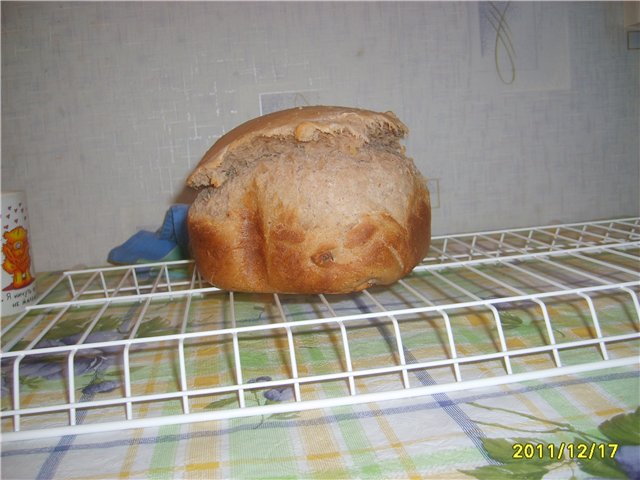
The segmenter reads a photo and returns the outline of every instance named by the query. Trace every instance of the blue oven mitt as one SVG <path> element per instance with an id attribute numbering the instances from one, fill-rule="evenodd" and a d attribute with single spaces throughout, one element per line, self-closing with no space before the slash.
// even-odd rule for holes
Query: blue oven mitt
<path id="1" fill-rule="evenodd" d="M 189 257 L 188 250 L 188 235 L 186 221 L 189 205 L 183 204 L 177 204 L 170 207 L 166 213 L 163 224 L 156 232 L 152 232 L 143 230 L 136 233 L 121 245 L 112 249 L 108 256 L 108 262 L 118 265 L 123 265 L 160 262 L 185 259 Z"/>

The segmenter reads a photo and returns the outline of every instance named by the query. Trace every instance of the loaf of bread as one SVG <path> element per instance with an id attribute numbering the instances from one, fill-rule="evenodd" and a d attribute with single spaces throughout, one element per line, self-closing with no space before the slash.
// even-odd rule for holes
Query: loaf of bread
<path id="1" fill-rule="evenodd" d="M 391 284 L 410 272 L 425 256 L 430 244 L 430 203 L 425 181 L 410 158 L 406 157 L 400 141 L 409 130 L 392 112 L 380 113 L 354 108 L 314 106 L 297 108 L 271 113 L 246 122 L 221 137 L 206 153 L 187 181 L 190 186 L 201 190 L 189 210 L 188 225 L 191 253 L 203 278 L 222 289 L 235 291 L 281 293 L 348 293 L 379 284 Z"/>

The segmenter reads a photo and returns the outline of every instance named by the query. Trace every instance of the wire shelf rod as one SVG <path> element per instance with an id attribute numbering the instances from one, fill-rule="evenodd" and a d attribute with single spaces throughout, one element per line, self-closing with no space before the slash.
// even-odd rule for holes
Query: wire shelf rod
<path id="1" fill-rule="evenodd" d="M 539 241 L 532 238 L 530 233 L 526 238 L 515 231 L 509 233 L 509 235 L 530 241 L 538 243 L 542 248 L 549 247 L 556 250 L 566 248 L 566 246 L 559 246 L 555 244 L 556 240 L 560 238 L 568 242 L 569 245 L 574 245 L 578 247 L 590 246 L 594 244 L 594 242 L 585 242 L 582 239 L 586 233 L 592 236 L 599 237 L 604 241 L 614 245 L 616 243 L 621 244 L 631 240 L 632 235 L 628 235 L 629 238 L 627 240 L 610 237 L 606 237 L 597 233 L 585 230 L 585 225 L 582 230 L 580 230 L 570 227 L 566 227 L 565 230 L 573 231 L 581 236 L 577 239 L 561 235 L 559 229 L 556 229 L 556 232 L 552 233 L 542 229 L 545 227 L 538 227 L 531 230 L 547 236 L 552 236 L 553 240 L 550 244 Z"/>
<path id="2" fill-rule="evenodd" d="M 474 235 L 471 245 L 467 244 L 456 238 L 450 239 L 455 243 L 460 245 L 469 251 L 469 253 L 465 255 L 468 257 L 466 261 L 472 261 L 475 251 L 475 241 L 478 237 Z M 487 258 L 496 258 L 488 253 L 481 252 L 476 253 L 483 256 Z M 446 256 L 451 261 L 456 261 L 449 255 L 448 255 L 443 250 L 442 254 Z"/>
<path id="3" fill-rule="evenodd" d="M 19 374 L 18 376 L 20 363 L 29 351 L 41 341 L 70 307 L 70 305 L 61 310 L 25 348 L 22 355 L 18 356 L 14 362 L 13 367 L 13 404 L 15 409 L 19 411 L 20 399 Z M 23 330 L 20 335 L 16 336 L 13 340 L 7 343 L 4 348 L 8 350 L 12 347 L 32 330 L 37 325 L 34 321 L 28 326 L 29 330 Z M 98 275 L 96 271 L 75 295 L 77 296 L 81 295 L 83 291 L 95 278 Z M 20 414 L 14 416 L 14 428 L 19 431 L 20 425 Z"/>
<path id="4" fill-rule="evenodd" d="M 634 271 L 615 264 L 613 264 L 582 255 L 574 250 L 572 251 L 566 251 L 566 255 L 571 257 L 580 258 L 588 261 L 594 263 L 618 270 L 622 272 L 627 273 L 634 276 L 638 275 L 638 271 Z M 611 250 L 611 253 L 617 254 L 631 259 L 638 260 L 638 257 L 627 254 L 623 252 L 619 252 L 615 250 Z M 538 243 L 543 244 L 543 242 L 541 242 L 533 240 Z M 491 241 L 494 239 L 488 238 L 486 239 Z M 582 253 L 585 250 L 581 250 Z"/>
<path id="5" fill-rule="evenodd" d="M 74 362 L 77 350 L 75 350 L 70 352 L 67 358 L 67 368 L 69 373 L 67 381 L 68 381 L 68 388 L 67 390 L 69 401 L 72 405 L 75 401 L 75 371 Z M 103 314 L 109 306 L 109 302 L 106 302 L 94 316 L 79 338 L 75 343 L 77 345 L 83 344 L 102 317 Z M 69 414 L 70 419 L 69 421 L 71 425 L 75 425 L 77 420 L 76 411 L 75 409 L 70 409 Z M 115 294 L 122 286 L 130 273 L 127 272 L 122 278 L 116 287 Z M 104 284 L 104 278 L 101 271 L 100 273 Z"/>
<path id="6" fill-rule="evenodd" d="M 595 307 L 591 298 L 582 292 L 577 294 L 586 301 L 591 315 L 593 325 L 598 338 L 602 338 L 602 334 L 598 317 Z M 547 259 L 541 258 L 542 261 L 555 267 L 558 266 L 596 281 L 600 281 L 609 284 L 613 283 L 598 277 L 596 277 L 560 264 L 554 263 Z M 542 300 L 538 299 L 531 299 L 540 305 L 544 316 L 548 334 L 550 335 L 550 339 L 554 339 L 547 310 Z M 606 361 L 608 358 L 608 353 L 604 342 L 599 343 L 602 356 Z M 562 289 L 567 287 L 557 282 L 553 282 L 547 277 L 538 276 L 538 278 L 553 284 Z M 553 358 L 559 363 L 560 359 L 556 351 Z M 486 239 L 495 243 L 497 240 L 485 236 Z M 479 254 L 484 254 L 483 249 L 476 247 L 480 250 Z M 634 303 L 637 303 L 637 299 L 634 297 Z M 530 273 L 528 270 L 521 270 Z M 474 269 L 476 272 L 480 273 L 478 270 Z M 553 344 L 556 341 L 551 340 Z"/>
<path id="7" fill-rule="evenodd" d="M 106 299 L 107 297 L 108 299 L 109 295 L 107 291 L 106 280 L 105 281 L 104 271 L 100 271 L 99 274 L 102 287 L 103 295 L 104 293 Z"/>
<path id="8" fill-rule="evenodd" d="M 640 281 L 631 281 L 613 285 L 600 285 L 567 289 L 558 291 L 542 292 L 524 295 L 476 300 L 439 305 L 397 309 L 391 313 L 397 317 L 413 315 L 428 312 L 436 312 L 441 309 L 446 310 L 463 309 L 489 305 L 509 304 L 537 298 L 541 299 L 583 293 L 601 292 L 613 290 L 620 290 L 624 287 L 640 287 Z M 206 331 L 193 332 L 117 340 L 105 342 L 95 342 L 79 346 L 62 346 L 39 348 L 35 351 L 37 355 L 67 352 L 75 348 L 88 349 L 127 345 L 134 345 L 155 342 L 166 342 L 181 339 L 191 339 L 231 335 L 235 332 L 244 333 L 291 327 L 291 322 L 285 323 L 275 323 L 267 325 L 254 325 Z M 319 318 L 304 320 L 298 320 L 293 324 L 295 328 L 309 326 L 336 323 L 341 321 L 347 323 L 374 318 L 388 317 L 389 313 L 379 312 L 371 312 L 338 316 L 331 318 Z M 27 350 L 21 350 L 3 353 L 4 358 L 13 358 L 28 354 L 34 354 Z M 505 263 L 514 268 L 519 267 Z"/>
<path id="9" fill-rule="evenodd" d="M 541 232 L 547 235 L 554 236 L 554 240 L 549 244 L 545 244 L 547 248 L 551 245 L 555 248 L 558 239 L 557 235 L 562 227 L 581 226 L 588 233 L 587 227 L 595 226 L 601 229 L 607 229 L 601 224 L 607 224 L 612 225 L 618 222 L 612 221 L 590 222 L 586 224 L 582 223 L 543 226 L 535 227 L 487 231 L 473 233 L 436 236 L 432 237 L 433 242 L 444 241 L 443 251 L 447 251 L 447 243 L 450 238 L 457 238 L 459 239 L 468 237 L 494 235 L 500 234 L 501 238 L 501 244 L 505 234 L 512 234 L 525 233 L 527 236 L 517 235 L 522 239 L 531 239 L 534 232 Z M 631 240 L 631 236 L 636 236 L 635 231 L 631 232 L 618 229 L 621 233 L 625 235 Z M 543 230 L 556 227 L 556 235 Z M 572 246 L 575 244 L 575 239 L 567 238 Z M 640 221 L 640 219 L 632 218 L 629 220 L 635 220 L 636 224 Z M 637 225 L 628 224 L 626 226 L 637 227 Z M 620 242 L 618 238 L 611 243 Z M 500 245 L 499 251 L 502 252 L 502 245 Z"/>
<path id="10" fill-rule="evenodd" d="M 449 238 L 453 236 L 460 237 L 467 237 L 475 235 L 494 235 L 503 233 L 520 232 L 528 232 L 537 229 L 547 229 L 570 226 L 571 227 L 576 226 L 591 225 L 606 224 L 611 222 L 627 224 L 628 226 L 637 228 L 639 227 L 640 217 L 625 217 L 625 218 L 606 220 L 585 222 L 580 222 L 561 224 L 553 224 L 534 227 L 522 227 L 516 228 L 488 230 L 476 232 L 450 234 L 444 235 L 432 236 L 432 240 L 441 240 Z M 626 222 L 631 221 L 637 222 L 634 225 Z"/>
<path id="11" fill-rule="evenodd" d="M 172 293 L 171 282 L 169 275 L 168 268 L 166 264 L 162 267 L 163 273 L 164 271 L 164 276 L 166 280 L 166 287 L 170 293 Z M 172 298 L 172 296 L 169 297 Z"/>
<path id="12" fill-rule="evenodd" d="M 597 226 L 596 227 L 596 228 L 600 228 L 605 230 L 606 234 L 605 235 L 605 242 L 612 232 L 617 231 L 619 232 L 621 230 L 614 230 L 613 227 L 613 222 L 610 222 L 608 226 L 607 227 Z"/>
<path id="13" fill-rule="evenodd" d="M 221 289 L 212 286 L 202 288 L 182 290 L 175 290 L 171 292 L 161 292 L 141 293 L 137 295 L 117 296 L 107 298 L 80 299 L 58 302 L 36 304 L 25 307 L 27 311 L 40 310 L 71 306 L 75 307 L 97 305 L 109 300 L 113 303 L 139 302 L 148 298 L 173 298 L 177 296 L 188 295 L 193 293 L 202 294 L 222 291 Z M 496 263 L 498 258 L 490 256 L 485 258 L 456 262 L 427 265 L 419 265 L 413 270 L 417 272 L 457 267 L 463 265 L 490 263 Z M 535 259 L 547 256 L 568 255 L 566 251 L 559 251 L 545 252 L 523 253 L 506 257 L 512 261 L 527 259 Z M 590 246 L 572 250 L 572 252 L 586 252 L 609 251 L 615 254 L 626 255 L 622 252 L 612 250 L 613 246 Z M 635 247 L 640 246 L 640 242 L 629 242 L 617 245 L 615 247 Z M 442 251 L 433 246 L 433 250 Z M 136 269 L 132 269 L 134 277 Z M 487 238 L 495 242 L 495 239 Z"/>
<path id="14" fill-rule="evenodd" d="M 451 358 L 455 360 L 458 356 L 453 334 L 450 318 L 446 311 L 442 310 L 436 310 L 443 318 L 449 346 Z M 430 306 L 436 305 L 431 301 L 428 298 L 412 287 L 405 281 L 403 279 L 399 280 L 400 284 L 423 302 Z M 454 363 L 454 373 L 456 381 L 461 382 L 462 378 L 458 363 Z"/>
<path id="15" fill-rule="evenodd" d="M 133 343 L 128 343 L 124 345 L 123 354 L 123 368 L 124 376 L 125 398 L 130 399 L 132 395 L 131 382 L 130 359 L 130 349 Z M 129 334 L 129 340 L 133 340 L 140 326 L 152 299 L 151 297 L 148 297 L 139 314 Z M 129 420 L 133 418 L 132 405 L 131 401 L 125 404 L 126 416 Z M 159 270 L 154 283 L 153 292 L 157 286 L 161 278 L 163 271 Z"/>
<path id="16" fill-rule="evenodd" d="M 571 256 L 577 257 L 620 270 L 633 275 L 637 275 L 637 273 L 620 267 L 617 265 L 607 264 L 595 259 L 572 253 L 568 253 Z M 638 296 L 629 287 L 621 287 L 621 289 L 628 293 L 631 297 L 635 307 L 636 307 L 636 315 L 640 321 L 640 304 L 638 300 Z M 611 285 L 614 283 L 600 277 L 592 276 L 584 272 L 577 270 L 574 271 L 580 275 L 585 276 L 591 279 L 600 282 Z M 536 277 L 550 283 L 555 286 L 561 288 L 566 288 L 566 285 L 553 281 L 547 277 L 537 275 Z M 585 298 L 585 295 L 580 295 L 586 300 L 589 305 L 591 313 L 596 311 L 590 299 Z M 514 268 L 516 266 L 502 261 L 501 263 L 510 267 Z M 519 270 L 532 275 L 534 275 L 529 270 Z M 622 253 L 620 252 L 612 251 L 615 253 Z M 595 328 L 599 331 L 599 326 Z M 559 266 L 564 266 L 557 264 L 553 264 Z"/>
<path id="17" fill-rule="evenodd" d="M 617 271 L 633 276 L 640 276 L 640 273 L 619 265 L 614 264 L 590 257 L 585 256 L 581 254 L 569 253 L 569 256 L 580 259 L 603 266 L 610 268 Z"/>
<path id="18" fill-rule="evenodd" d="M 499 312 L 493 304 L 489 303 L 482 304 L 487 308 L 490 309 L 494 317 L 498 334 L 501 350 L 506 353 L 508 352 L 505 339 Z M 478 301 L 484 301 L 471 292 L 456 284 L 437 272 L 434 271 L 430 273 L 442 281 L 471 298 Z M 511 364 L 508 355 L 505 354 L 504 361 L 507 374 L 511 374 L 512 372 Z"/>
<path id="19" fill-rule="evenodd" d="M 102 271 L 109 272 L 111 271 L 144 269 L 158 267 L 180 265 L 184 265 L 193 263 L 193 260 L 189 259 L 185 259 L 181 260 L 177 260 L 162 262 L 153 262 L 142 264 L 95 267 L 83 269 L 65 270 L 63 273 L 64 276 L 84 274 L 92 273 Z"/>
<path id="20" fill-rule="evenodd" d="M 602 333 L 596 309 L 590 296 L 584 293 L 577 293 L 577 295 L 584 299 L 588 306 L 595 331 L 598 338 L 602 339 Z M 547 264 L 553 265 L 555 267 L 559 267 L 595 281 L 598 282 L 611 285 L 613 283 L 600 277 L 595 276 L 574 268 L 569 267 L 560 263 L 556 263 L 544 258 L 538 259 Z M 603 340 L 599 343 L 602 356 L 604 360 L 608 360 L 608 354 L 605 342 Z M 553 281 L 546 276 L 538 276 L 538 278 L 553 284 L 558 287 L 562 288 L 566 286 L 558 282 Z M 486 238 L 489 240 L 496 241 L 490 238 Z M 637 304 L 637 299 L 633 301 Z M 528 270 L 522 270 L 528 272 Z"/>
<path id="21" fill-rule="evenodd" d="M 574 243 L 581 249 L 587 247 L 593 246 L 593 242 L 584 242 L 580 240 L 574 240 Z M 578 249 L 569 249 L 565 250 L 568 256 L 574 254 Z M 530 240 L 541 245 L 541 246 L 548 245 L 543 242 L 539 240 L 532 239 Z M 624 244 L 628 243 L 627 241 L 615 239 L 618 244 Z M 520 234 L 514 233 L 513 236 L 523 238 Z M 545 234 L 552 235 L 548 232 L 540 232 Z M 561 249 L 558 247 L 553 247 L 557 250 Z M 600 237 L 604 238 L 601 234 Z M 602 245 L 601 243 L 597 245 Z M 579 250 L 582 251 L 584 250 Z"/>
<path id="22" fill-rule="evenodd" d="M 29 344 L 23 350 L 24 353 L 16 358 L 13 364 L 13 395 L 12 397 L 14 409 L 19 411 L 20 407 L 20 394 L 19 375 L 18 375 L 20 364 L 28 351 L 38 344 L 70 307 L 69 306 L 60 311 Z M 20 340 L 24 338 L 39 324 L 40 317 L 31 323 L 3 347 L 5 350 L 9 350 L 15 346 Z M 76 296 L 82 295 L 83 289 L 87 289 L 89 285 L 97 275 L 95 272 L 83 286 L 80 291 L 75 293 Z M 13 422 L 15 431 L 20 430 L 20 417 L 19 413 L 13 416 Z"/>
<path id="23" fill-rule="evenodd" d="M 527 253 L 520 249 L 520 254 L 503 257 L 490 257 L 471 260 L 455 261 L 448 263 L 443 263 L 424 265 L 418 265 L 413 271 L 428 271 L 453 268 L 464 265 L 479 264 L 489 264 L 507 260 L 510 261 L 531 260 L 540 258 L 560 256 L 564 256 L 568 255 L 567 250 L 558 250 L 539 252 L 533 252 Z M 592 246 L 576 248 L 571 250 L 571 252 L 592 252 L 611 251 L 615 248 L 630 247 L 640 247 L 640 242 L 627 242 L 623 244 Z M 432 245 L 430 249 L 440 252 L 444 251 Z M 487 237 L 494 242 L 498 241 Z M 452 256 L 443 258 L 454 258 Z M 464 254 L 465 258 L 468 255 Z"/>
<path id="24" fill-rule="evenodd" d="M 595 225 L 592 227 L 607 231 L 603 238 L 606 241 L 610 237 L 610 233 L 613 232 L 625 235 L 629 238 L 633 236 L 639 236 L 634 231 L 624 230 L 613 227 L 613 221 L 607 227 L 600 225 Z"/>
<path id="25" fill-rule="evenodd" d="M 573 242 L 570 248 L 568 248 L 565 246 L 557 246 L 553 243 L 546 243 L 535 239 L 531 236 L 524 236 L 514 232 L 514 233 L 509 234 L 509 236 L 521 239 L 527 242 L 527 244 L 536 243 L 540 245 L 540 250 L 544 249 L 545 252 L 559 251 L 567 253 L 567 252 L 576 248 L 585 248 L 595 246 L 591 244 L 581 246 Z M 514 251 L 517 251 L 523 253 L 527 253 L 527 249 L 520 249 L 516 247 L 512 247 Z M 488 240 L 493 241 L 493 239 L 486 236 L 482 236 Z"/>
<path id="26" fill-rule="evenodd" d="M 138 296 L 141 294 L 141 290 L 139 282 L 137 273 L 135 268 L 132 268 L 131 271 L 132 273 L 132 277 L 134 284 L 135 289 Z"/>
<path id="27" fill-rule="evenodd" d="M 585 245 L 592 245 L 596 242 L 585 242 L 580 239 L 582 238 L 575 239 L 566 236 L 559 233 L 552 234 L 544 230 L 536 229 L 541 233 L 549 236 L 553 235 L 555 239 L 560 238 L 578 246 Z M 624 243 L 625 240 L 608 237 L 607 241 L 611 243 Z M 582 233 L 578 230 L 567 227 L 566 230 L 572 231 L 579 234 Z M 591 235 L 600 237 L 604 239 L 604 236 L 591 232 L 588 233 Z"/>
<path id="28" fill-rule="evenodd" d="M 300 385 L 298 381 L 299 376 L 295 351 L 294 342 L 291 327 L 283 308 L 278 294 L 272 294 L 275 301 L 286 332 L 289 352 L 290 365 L 292 376 L 294 380 L 294 395 L 296 402 L 300 402 L 301 398 Z"/>
<path id="29" fill-rule="evenodd" d="M 405 356 L 405 351 L 401 336 L 400 330 L 397 319 L 392 315 L 387 316 L 392 322 L 396 343 L 396 347 L 398 358 L 402 367 L 406 367 L 407 364 Z M 379 302 L 366 289 L 361 292 L 372 301 L 381 312 L 388 312 L 388 310 Z M 410 383 L 406 369 L 403 369 L 401 372 L 404 388 L 410 388 Z"/>
<path id="30" fill-rule="evenodd" d="M 536 303 L 540 308 L 542 313 L 548 338 L 551 345 L 556 345 L 556 341 L 551 324 L 550 318 L 546 304 L 541 299 L 532 299 L 532 302 Z M 467 266 L 466 268 L 479 275 L 519 295 L 526 295 L 526 292 L 519 289 L 484 272 L 483 272 L 472 266 Z M 557 367 L 562 366 L 560 358 L 557 349 L 553 349 L 552 354 Z"/>
<path id="31" fill-rule="evenodd" d="M 85 424 L 72 427 L 54 427 L 47 429 L 3 433 L 3 441 L 13 441 L 100 432 L 184 424 L 261 415 L 270 415 L 316 409 L 400 399 L 488 387 L 548 378 L 626 366 L 635 364 L 639 361 L 633 357 L 593 363 L 567 366 L 551 370 L 533 372 L 517 373 L 510 376 L 506 376 L 467 381 L 460 383 L 439 384 L 400 390 L 370 393 L 347 397 L 339 397 L 305 401 L 296 404 L 288 403 L 274 404 L 235 410 L 229 409 L 161 417 L 141 418 L 133 420 L 112 422 L 107 425 L 97 424 Z"/>
<path id="32" fill-rule="evenodd" d="M 605 230 L 606 234 L 597 233 L 592 230 L 589 230 L 584 233 L 588 234 L 588 235 L 600 237 L 605 242 L 611 239 L 617 240 L 619 239 L 611 237 L 611 233 L 618 233 L 625 236 L 629 240 L 633 239 L 636 236 L 635 240 L 640 239 L 640 234 L 637 234 L 634 228 L 632 231 L 617 229 L 612 226 L 606 227 L 602 225 L 594 225 L 593 227 L 600 230 Z M 574 231 L 577 229 L 571 226 L 567 229 Z"/>
<path id="33" fill-rule="evenodd" d="M 623 219 L 618 221 L 616 221 L 616 223 L 620 223 L 628 226 L 632 228 L 634 234 L 635 234 L 635 230 L 640 227 L 640 217 L 636 218 Z M 629 223 L 629 219 L 634 221 L 634 223 Z"/>
<path id="34" fill-rule="evenodd" d="M 141 293 L 137 295 L 133 295 L 110 297 L 111 303 L 129 303 L 140 302 L 147 299 L 172 298 L 192 294 L 199 294 L 215 292 L 225 292 L 217 287 L 205 287 L 192 290 L 182 290 L 170 292 L 157 292 Z M 37 305 L 31 305 L 26 307 L 29 311 L 51 308 L 58 308 L 70 306 L 78 307 L 98 305 L 104 302 L 105 298 L 94 298 L 90 299 L 74 300 Z"/>
<path id="35" fill-rule="evenodd" d="M 593 240 L 589 242 L 585 241 L 584 238 L 587 233 L 584 226 L 581 230 L 571 227 L 566 227 L 564 230 L 568 232 L 573 232 L 579 235 L 577 239 L 574 239 L 575 242 L 580 245 L 589 244 L 593 244 L 597 241 Z M 601 239 L 601 241 L 616 242 L 621 242 L 625 240 L 610 237 L 612 236 L 607 237 L 591 230 L 587 234 L 592 237 L 597 237 Z M 567 237 L 561 236 L 561 238 L 571 238 Z"/>
<path id="36" fill-rule="evenodd" d="M 617 250 L 608 250 L 607 253 L 629 259 L 638 262 L 640 262 L 640 256 Z M 638 245 L 639 247 L 640 245 L 640 241 Z"/>
<path id="37" fill-rule="evenodd" d="M 548 265 L 551 265 L 555 268 L 560 268 L 575 274 L 577 274 L 589 279 L 598 283 L 610 284 L 614 283 L 610 281 L 601 277 L 596 276 L 568 266 L 561 263 L 555 262 L 545 258 L 536 259 Z M 560 283 L 556 283 L 555 285 L 560 288 L 566 288 L 567 286 Z M 573 255 L 571 253 L 567 252 L 568 257 Z M 488 240 L 493 240 L 489 238 Z"/>
<path id="38" fill-rule="evenodd" d="M 67 270 L 61 274 L 69 279 L 71 293 L 75 293 L 73 278 L 75 276 L 84 276 L 90 273 L 99 272 L 102 282 L 102 289 L 98 289 L 88 290 L 84 292 L 86 295 L 110 292 L 114 290 L 107 287 L 104 273 L 115 272 L 125 270 L 127 275 L 132 272 L 134 276 L 134 286 L 121 288 L 121 291 L 135 291 L 139 294 L 141 290 L 147 290 L 151 288 L 151 285 L 144 285 L 140 286 L 137 281 L 137 270 L 151 270 L 155 268 L 162 268 L 167 270 L 166 283 L 160 283 L 157 288 L 169 288 L 179 286 L 189 285 L 189 280 L 171 281 L 168 272 L 168 267 L 178 265 L 190 265 L 195 263 L 192 259 L 179 260 L 166 262 L 157 262 L 142 264 L 123 266 L 105 267 L 96 267 L 84 270 Z"/>
<path id="39" fill-rule="evenodd" d="M 552 266 L 555 268 L 559 267 L 563 269 L 590 279 L 600 283 L 611 285 L 612 283 L 607 280 L 584 272 L 578 269 L 570 267 L 560 263 L 554 262 L 544 258 L 538 259 L 546 264 L 554 265 Z M 584 299 L 587 303 L 591 315 L 592 321 L 596 334 L 599 339 L 602 339 L 602 333 L 597 313 L 591 297 L 584 293 L 577 293 L 577 295 Z M 608 360 L 608 354 L 605 343 L 606 342 L 602 341 L 599 343 L 602 356 L 604 360 Z M 546 278 L 546 281 L 552 282 L 547 276 L 539 278 Z M 562 284 L 555 282 L 557 286 L 563 287 Z"/>
<path id="40" fill-rule="evenodd" d="M 243 379 L 240 352 L 238 334 L 233 332 L 232 336 L 232 340 L 234 360 L 234 366 L 237 384 L 240 385 L 243 383 Z M 231 324 L 234 329 L 237 327 L 236 318 L 234 292 L 229 292 L 229 296 L 231 320 Z M 244 389 L 238 389 L 238 400 L 241 409 L 245 407 Z"/>
<path id="41" fill-rule="evenodd" d="M 4 336 L 4 335 L 22 320 L 30 311 L 26 310 L 21 313 L 12 321 L 8 324 L 3 327 L 0 331 L 0 337 Z M 55 282 L 49 287 L 40 295 L 39 295 L 35 301 L 36 304 L 41 302 L 64 280 L 64 276 L 59 276 Z M 39 319 L 38 321 L 33 323 L 38 323 Z M 30 329 L 26 330 L 30 332 Z M 19 334 L 18 337 L 22 337 Z"/>
<path id="42" fill-rule="evenodd" d="M 348 373 L 353 373 L 353 368 L 346 327 L 342 321 L 338 321 L 337 323 L 340 329 L 346 368 Z M 322 302 L 329 311 L 329 313 L 334 317 L 338 316 L 327 300 L 324 294 L 320 294 L 319 296 Z M 348 376 L 349 393 L 353 396 L 357 394 L 353 374 Z"/>
<path id="43" fill-rule="evenodd" d="M 348 377 L 349 371 L 286 379 L 266 381 L 200 389 L 187 390 L 188 395 L 192 397 L 207 396 L 254 389 L 260 390 L 280 386 L 292 386 L 298 383 L 316 383 L 327 381 L 344 379 Z M 129 398 L 95 400 L 38 407 L 28 407 L 19 411 L 24 415 L 29 415 L 39 413 L 49 413 L 68 410 L 72 408 L 83 409 L 123 405 L 128 402 L 139 403 L 178 399 L 182 397 L 183 392 L 178 391 L 163 393 L 139 395 Z M 405 366 L 397 365 L 359 370 L 353 372 L 354 377 L 366 377 L 384 374 L 399 373 L 405 368 L 410 371 L 441 367 L 451 365 L 455 363 L 464 364 L 471 364 L 486 361 L 499 360 L 505 358 L 505 352 L 494 352 L 460 357 L 456 360 L 451 358 L 412 363 Z M 533 355 L 550 352 L 554 347 L 550 345 L 521 348 L 507 353 L 513 357 Z M 594 346 L 598 343 L 598 339 L 585 339 L 557 344 L 556 348 L 563 350 Z M 640 331 L 612 336 L 607 339 L 608 344 L 629 340 L 640 339 Z M 15 414 L 18 410 L 7 410 L 1 412 L 2 417 L 8 417 Z M 640 363 L 640 358 L 634 357 L 628 357 L 636 362 Z"/>
<path id="44" fill-rule="evenodd" d="M 44 328 L 28 345 L 25 349 L 28 350 L 32 349 L 49 331 L 72 305 L 71 302 L 69 305 L 64 307 Z M 18 342 L 29 334 L 36 326 L 33 322 L 28 326 L 29 330 L 26 329 L 21 332 L 4 346 L 4 349 L 9 350 Z M 80 291 L 75 294 L 79 297 L 82 293 L 84 288 L 87 288 L 90 283 L 98 275 L 95 272 L 90 279 L 84 284 Z"/>
<path id="45" fill-rule="evenodd" d="M 169 284 L 165 283 L 160 283 L 158 286 L 159 289 L 164 288 L 172 288 L 174 289 L 185 286 L 190 285 L 190 281 L 173 281 Z M 135 285 L 133 286 L 125 287 L 120 290 L 123 292 L 128 292 L 135 291 L 136 293 L 151 289 L 153 285 Z M 87 295 L 91 295 L 100 294 L 104 293 L 104 290 L 100 289 L 101 290 L 96 289 L 92 290 L 88 290 L 83 294 Z M 113 293 L 113 288 L 107 288 L 106 293 Z"/>
<path id="46" fill-rule="evenodd" d="M 640 324 L 640 302 L 638 298 L 638 295 L 629 288 L 627 287 L 620 287 L 620 289 L 628 293 L 632 299 L 633 302 L 635 307 L 636 314 L 636 318 L 639 324 Z"/>
<path id="47" fill-rule="evenodd" d="M 184 338 L 179 340 L 178 347 L 179 369 L 179 374 L 180 388 L 183 393 L 182 402 L 183 413 L 187 414 L 190 413 L 189 396 L 185 393 L 187 390 L 187 379 L 184 344 Z M 188 294 L 186 301 L 180 331 L 181 334 L 186 333 L 188 322 L 191 304 L 193 296 Z M 196 273 L 195 268 L 192 272 L 190 283 L 190 288 L 191 290 L 195 287 Z"/>
<path id="48" fill-rule="evenodd" d="M 478 236 L 476 235 L 477 236 L 473 236 L 472 241 L 470 245 L 470 252 L 469 259 L 473 258 L 472 257 L 472 252 L 474 251 L 475 245 L 477 241 Z"/>
<path id="49" fill-rule="evenodd" d="M 70 276 L 65 277 L 67 278 L 69 286 L 71 292 L 72 298 L 76 298 L 77 295 L 76 294 L 75 286 L 73 280 L 74 279 Z M 95 276 L 98 272 L 93 272 Z M 96 277 L 91 277 L 94 278 Z"/>
<path id="50" fill-rule="evenodd" d="M 574 268 L 558 263 L 542 258 L 544 259 L 539 259 L 544 263 L 558 267 L 594 281 L 598 283 L 613 285 L 613 282 L 599 276 L 596 276 L 578 269 Z M 628 273 L 634 276 L 638 276 L 638 273 L 624 268 L 597 260 L 590 257 L 585 257 L 571 252 L 567 254 L 573 257 L 577 257 L 595 263 L 604 265 L 613 269 L 617 269 L 625 273 Z M 538 277 L 559 288 L 567 288 L 567 285 L 552 280 L 547 277 Z M 503 264 L 508 264 L 505 262 L 499 262 Z"/>

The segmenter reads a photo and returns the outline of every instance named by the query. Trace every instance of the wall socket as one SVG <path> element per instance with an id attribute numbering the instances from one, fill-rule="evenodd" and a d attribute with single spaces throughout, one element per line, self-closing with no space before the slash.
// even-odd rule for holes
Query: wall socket
<path id="1" fill-rule="evenodd" d="M 440 199 L 439 178 L 430 178 L 425 181 L 430 193 L 431 208 L 433 209 L 440 208 Z"/>

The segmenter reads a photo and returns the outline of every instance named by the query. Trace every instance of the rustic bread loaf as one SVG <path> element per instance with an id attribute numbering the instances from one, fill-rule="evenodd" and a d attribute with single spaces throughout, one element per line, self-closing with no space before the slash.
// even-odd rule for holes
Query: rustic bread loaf
<path id="1" fill-rule="evenodd" d="M 427 252 L 430 241 L 430 203 L 425 181 L 398 141 L 408 132 L 406 126 L 391 112 L 379 113 L 353 108 L 314 106 L 286 110 L 259 117 L 241 125 L 220 138 L 205 155 L 187 181 L 190 186 L 201 190 L 189 211 L 188 220 L 191 253 L 202 276 L 211 283 L 225 290 L 285 293 L 344 293 L 361 290 L 376 284 L 390 284 L 409 273 Z"/>

